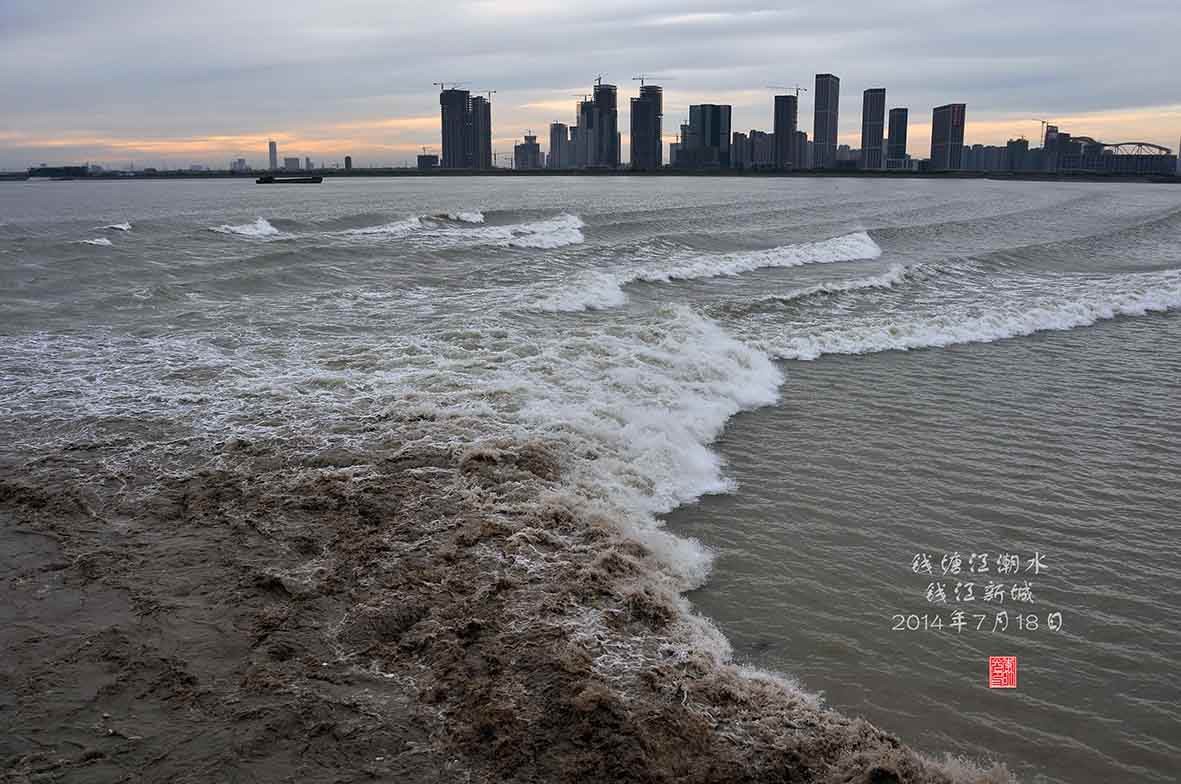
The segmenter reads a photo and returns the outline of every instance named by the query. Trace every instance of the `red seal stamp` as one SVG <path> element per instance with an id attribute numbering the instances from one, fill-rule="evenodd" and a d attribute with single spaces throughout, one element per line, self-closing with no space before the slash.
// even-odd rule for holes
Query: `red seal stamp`
<path id="1" fill-rule="evenodd" d="M 1017 656 L 990 656 L 988 663 L 988 688 L 1017 689 Z"/>

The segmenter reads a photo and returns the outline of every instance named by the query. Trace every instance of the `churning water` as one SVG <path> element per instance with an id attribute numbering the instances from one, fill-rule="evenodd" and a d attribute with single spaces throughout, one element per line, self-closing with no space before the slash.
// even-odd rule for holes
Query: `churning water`
<path id="1" fill-rule="evenodd" d="M 205 444 L 238 438 L 334 448 L 356 448 L 375 427 L 413 421 L 417 440 L 443 446 L 512 438 L 558 444 L 564 495 L 600 512 L 659 557 L 668 578 L 729 639 L 735 661 L 791 675 L 844 713 L 864 716 L 922 751 L 1002 758 L 1023 780 L 1060 782 L 1171 781 L 1181 766 L 1181 546 L 1177 526 L 1181 483 L 1181 190 L 1153 185 L 853 179 L 444 178 L 330 180 L 318 187 L 259 187 L 246 182 L 18 183 L 0 186 L 0 448 L 28 458 L 88 439 L 120 444 L 103 458 L 174 474 L 205 460 Z M 1018 689 L 988 689 L 988 656 L 1018 657 Z M 725 639 L 703 632 L 700 643 L 728 656 Z M 998 571 L 1008 555 L 1021 557 L 1019 573 Z M 972 556 L 988 553 L 990 572 L 973 571 Z M 1003 600 L 983 598 L 993 581 L 1004 584 Z M 913 568 L 928 555 L 932 574 Z"/>

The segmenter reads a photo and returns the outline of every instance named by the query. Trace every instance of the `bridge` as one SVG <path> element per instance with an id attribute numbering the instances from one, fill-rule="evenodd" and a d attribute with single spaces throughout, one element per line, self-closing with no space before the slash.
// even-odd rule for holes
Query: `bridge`
<path id="1" fill-rule="evenodd" d="M 1152 143 L 1135 141 L 1110 143 L 1098 141 L 1090 137 L 1084 136 L 1072 136 L 1070 141 L 1091 145 L 1096 145 L 1111 150 L 1116 155 L 1172 155 L 1172 149 Z"/>

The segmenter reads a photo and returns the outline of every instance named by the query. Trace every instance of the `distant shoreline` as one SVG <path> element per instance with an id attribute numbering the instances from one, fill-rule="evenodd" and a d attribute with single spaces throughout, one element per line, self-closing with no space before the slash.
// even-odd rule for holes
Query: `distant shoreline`
<path id="1" fill-rule="evenodd" d="M 163 171 L 147 173 L 101 173 L 78 177 L 50 178 L 28 178 L 19 173 L 0 173 L 0 182 L 49 181 L 96 181 L 221 179 L 252 180 L 267 174 L 277 174 L 281 176 L 322 176 L 326 178 L 389 177 L 637 177 L 645 178 L 660 177 L 789 178 L 860 178 L 893 180 L 916 179 L 935 179 L 1056 182 L 1137 182 L 1167 184 L 1181 184 L 1181 176 L 1149 175 L 1107 175 L 1091 173 L 995 172 L 967 172 L 963 171 L 935 172 L 841 170 L 780 171 L 719 169 L 693 170 L 675 169 L 641 172 L 626 170 L 571 169 L 567 170 L 542 169 L 534 170 L 497 169 L 491 170 L 426 170 L 395 168 L 371 168 L 346 171 L 313 169 L 296 172 L 276 172 L 259 171 L 242 174 L 225 171 L 192 172 L 188 171 Z"/>

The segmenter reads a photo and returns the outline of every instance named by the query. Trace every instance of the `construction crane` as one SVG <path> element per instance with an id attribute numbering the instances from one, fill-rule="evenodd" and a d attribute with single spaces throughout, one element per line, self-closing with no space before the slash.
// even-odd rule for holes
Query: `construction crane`
<path id="1" fill-rule="evenodd" d="M 779 90 L 790 91 L 794 91 L 797 98 L 798 99 L 800 91 L 808 91 L 808 88 L 799 85 L 791 86 L 786 86 L 770 85 L 765 87 L 765 89 Z"/>
<path id="2" fill-rule="evenodd" d="M 672 77 L 659 76 L 655 75 L 642 73 L 631 78 L 634 81 L 640 81 L 642 88 L 644 85 L 646 80 L 658 80 L 665 81 L 676 80 Z"/>
<path id="3" fill-rule="evenodd" d="M 1035 121 L 1039 122 L 1041 125 L 1041 139 L 1044 145 L 1046 133 L 1046 129 L 1048 125 L 1052 122 L 1044 119 L 1038 118 L 1031 118 Z"/>
<path id="4" fill-rule="evenodd" d="M 484 94 L 488 96 L 488 100 L 490 103 L 492 95 L 497 94 L 497 90 L 492 90 L 472 89 L 471 92 L 476 93 L 480 93 Z"/>
<path id="5" fill-rule="evenodd" d="M 452 81 L 448 82 L 442 81 L 437 82 L 432 82 L 433 85 L 439 87 L 441 91 L 445 91 L 449 89 L 456 89 L 463 85 L 469 83 L 465 81 Z"/>
<path id="6" fill-rule="evenodd" d="M 594 81 L 597 86 L 601 86 L 603 77 L 607 74 L 602 73 L 598 73 L 595 78 Z"/>

